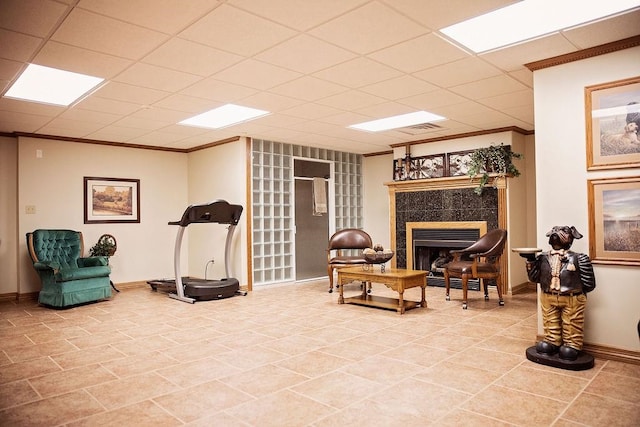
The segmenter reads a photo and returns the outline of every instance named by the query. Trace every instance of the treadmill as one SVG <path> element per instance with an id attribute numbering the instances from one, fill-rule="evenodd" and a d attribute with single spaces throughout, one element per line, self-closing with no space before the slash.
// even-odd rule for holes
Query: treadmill
<path id="1" fill-rule="evenodd" d="M 166 286 L 175 287 L 175 293 L 169 293 L 170 297 L 184 302 L 193 303 L 200 301 L 212 300 L 226 298 L 236 295 L 246 295 L 246 292 L 239 289 L 239 281 L 235 278 L 230 277 L 230 254 L 233 235 L 244 208 L 240 205 L 233 205 L 223 200 L 218 199 L 207 204 L 191 205 L 185 210 L 180 220 L 169 222 L 168 225 L 179 225 L 175 243 L 174 254 L 174 264 L 175 280 L 167 279 L 152 280 L 147 282 L 155 292 L 159 286 Z M 180 269 L 180 261 L 182 240 L 184 232 L 189 225 L 195 223 L 216 223 L 229 225 L 225 245 L 225 273 L 227 277 L 216 280 L 210 280 L 194 278 L 188 276 L 182 277 Z"/>

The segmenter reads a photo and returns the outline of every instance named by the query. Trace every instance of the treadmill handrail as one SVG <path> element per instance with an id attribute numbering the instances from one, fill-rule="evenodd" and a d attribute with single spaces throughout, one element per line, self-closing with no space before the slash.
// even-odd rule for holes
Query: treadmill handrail
<path id="1" fill-rule="evenodd" d="M 172 225 L 177 225 L 185 227 L 193 223 L 215 223 L 237 225 L 240 219 L 243 209 L 242 205 L 233 205 L 224 200 L 218 199 L 206 204 L 196 204 L 188 206 L 179 221 L 172 221 L 167 224 Z"/>

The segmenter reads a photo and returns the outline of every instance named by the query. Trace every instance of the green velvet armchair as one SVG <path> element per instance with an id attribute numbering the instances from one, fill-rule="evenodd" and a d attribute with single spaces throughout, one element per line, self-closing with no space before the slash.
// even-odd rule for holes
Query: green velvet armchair
<path id="1" fill-rule="evenodd" d="M 110 270 L 107 257 L 99 256 L 86 258 L 82 257 L 84 249 L 83 237 L 81 232 L 69 230 L 48 230 L 40 229 L 26 234 L 27 246 L 33 265 L 41 280 L 42 286 L 39 296 L 39 303 L 53 307 L 65 307 L 103 299 L 111 297 Z"/>

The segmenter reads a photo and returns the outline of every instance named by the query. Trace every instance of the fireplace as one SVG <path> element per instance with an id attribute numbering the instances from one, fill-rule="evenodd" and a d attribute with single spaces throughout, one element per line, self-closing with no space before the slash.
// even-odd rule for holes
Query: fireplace
<path id="1" fill-rule="evenodd" d="M 448 253 L 452 250 L 466 248 L 478 240 L 480 236 L 486 234 L 487 226 L 486 221 L 465 221 L 443 222 L 414 222 L 406 224 L 407 260 L 407 267 L 412 269 L 428 271 L 428 285 L 444 287 L 444 265 L 454 258 Z M 480 290 L 479 279 L 469 279 L 468 288 L 474 290 Z M 461 288 L 461 280 L 453 277 L 450 284 L 454 288 Z"/>

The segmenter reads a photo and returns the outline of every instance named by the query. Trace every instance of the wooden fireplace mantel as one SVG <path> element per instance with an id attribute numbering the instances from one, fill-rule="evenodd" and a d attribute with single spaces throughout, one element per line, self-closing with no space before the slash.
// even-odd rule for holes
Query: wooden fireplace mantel
<path id="1" fill-rule="evenodd" d="M 388 187 L 389 195 L 390 219 L 390 238 L 391 248 L 395 253 L 397 240 L 396 221 L 396 199 L 395 194 L 405 192 L 429 191 L 445 189 L 473 188 L 477 187 L 480 181 L 480 176 L 472 179 L 466 176 L 435 178 L 415 180 L 396 181 L 384 183 Z M 498 201 L 498 228 L 508 229 L 507 224 L 507 191 L 508 177 L 503 177 L 496 174 L 491 174 L 486 187 L 494 187 L 497 189 Z M 508 256 L 501 257 L 501 271 L 503 287 L 503 294 L 508 294 L 508 264 L 507 260 Z M 390 263 L 393 268 L 397 267 L 395 256 Z"/>

